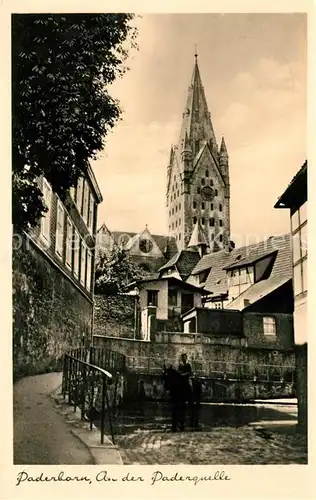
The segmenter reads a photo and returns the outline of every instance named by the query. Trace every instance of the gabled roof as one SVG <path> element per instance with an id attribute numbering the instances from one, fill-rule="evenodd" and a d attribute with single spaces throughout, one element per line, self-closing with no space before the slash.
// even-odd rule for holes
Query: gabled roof
<path id="1" fill-rule="evenodd" d="M 224 307 L 230 309 L 244 309 L 264 297 L 268 295 L 285 284 L 292 279 L 288 275 L 283 277 L 281 276 L 273 276 L 265 280 L 260 281 L 256 283 L 250 287 L 241 294 L 234 300 Z M 248 301 L 249 303 L 247 304 L 243 301 Z"/>
<path id="2" fill-rule="evenodd" d="M 177 269 L 182 279 L 185 280 L 190 274 L 192 270 L 196 265 L 200 258 L 199 253 L 191 250 L 181 250 L 176 254 L 163 266 L 159 270 L 159 274 L 163 271 L 167 270 L 176 266 Z"/>
<path id="3" fill-rule="evenodd" d="M 289 234 L 286 235 L 276 236 L 252 245 L 236 248 L 230 252 L 225 250 L 205 255 L 194 268 L 191 274 L 196 275 L 203 271 L 209 269 L 210 271 L 205 284 L 204 289 L 209 290 L 213 296 L 224 294 L 228 291 L 228 278 L 226 269 L 238 262 L 240 267 L 242 263 L 245 265 L 250 265 L 263 258 L 269 255 L 276 254 L 272 269 L 269 277 L 251 286 L 248 290 L 249 294 L 253 293 L 255 298 L 257 292 L 265 295 L 270 292 L 274 285 L 280 286 L 284 283 L 292 278 L 291 238 Z"/>
<path id="4" fill-rule="evenodd" d="M 307 159 L 294 177 L 284 192 L 279 198 L 275 204 L 273 208 L 290 208 L 302 205 L 307 199 Z"/>
<path id="5" fill-rule="evenodd" d="M 157 245 L 166 258 L 171 258 L 178 251 L 175 237 L 168 236 L 164 235 L 158 235 L 152 234 L 151 236 L 155 241 Z M 112 237 L 117 244 L 121 243 L 120 242 L 120 238 L 127 236 L 130 241 L 131 239 L 133 243 L 136 241 L 138 236 L 143 233 L 138 233 L 126 231 L 110 231 L 104 223 L 98 230 L 98 232 L 104 228 Z M 129 249 L 131 244 L 129 243 Z"/>
<path id="6" fill-rule="evenodd" d="M 198 219 L 195 225 L 189 242 L 188 247 L 198 247 L 201 245 L 209 246 L 205 235 L 199 218 Z"/>

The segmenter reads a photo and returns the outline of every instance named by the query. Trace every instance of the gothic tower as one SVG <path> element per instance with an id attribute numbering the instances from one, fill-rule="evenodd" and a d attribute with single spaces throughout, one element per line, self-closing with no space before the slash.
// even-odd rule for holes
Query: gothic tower
<path id="1" fill-rule="evenodd" d="M 178 144 L 171 148 L 169 164 L 167 168 L 167 186 L 166 201 L 168 213 L 169 236 L 175 236 L 179 250 L 192 246 L 192 235 L 194 232 L 194 239 L 198 233 L 200 241 L 205 239 L 207 250 L 213 252 L 228 247 L 230 239 L 230 197 L 228 153 L 223 137 L 219 148 L 217 143 L 202 83 L 196 54 L 191 84 L 189 87 L 186 105 L 182 120 L 182 124 Z"/>

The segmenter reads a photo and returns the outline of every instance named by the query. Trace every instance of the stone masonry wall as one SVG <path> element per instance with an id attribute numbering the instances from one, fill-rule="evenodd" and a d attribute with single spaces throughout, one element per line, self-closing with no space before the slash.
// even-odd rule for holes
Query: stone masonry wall
<path id="1" fill-rule="evenodd" d="M 88 343 L 91 338 L 92 328 L 92 302 L 57 268 L 44 255 L 35 245 L 31 244 L 13 252 L 13 365 L 14 377 L 43 372 L 60 368 L 62 356 L 69 348 L 76 347 L 82 342 L 84 336 Z"/>
<path id="2" fill-rule="evenodd" d="M 134 338 L 135 303 L 135 297 L 124 295 L 94 295 L 94 335 L 104 335 L 108 336 Z"/>

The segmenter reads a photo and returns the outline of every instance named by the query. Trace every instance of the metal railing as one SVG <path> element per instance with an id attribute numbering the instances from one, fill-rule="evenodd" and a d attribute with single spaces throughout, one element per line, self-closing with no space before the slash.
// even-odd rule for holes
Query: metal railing
<path id="1" fill-rule="evenodd" d="M 68 403 L 74 406 L 74 413 L 78 407 L 81 411 L 81 419 L 90 421 L 90 430 L 92 430 L 94 421 L 100 429 L 101 437 L 101 444 L 104 444 L 104 436 L 107 431 L 111 436 L 113 443 L 115 443 L 113 420 L 121 393 L 122 379 L 121 374 L 125 368 L 125 357 L 117 353 L 103 349 L 91 348 L 79 348 L 64 355 L 63 375 L 62 384 L 62 394 L 64 398 L 68 397 Z M 112 372 L 111 374 L 105 367 L 108 361 L 108 367 Z"/>
<path id="2" fill-rule="evenodd" d="M 255 367 L 249 364 L 240 362 L 231 362 L 215 360 L 206 361 L 202 361 L 189 360 L 193 371 L 198 376 L 215 379 L 224 380 L 254 381 L 263 382 L 279 382 L 294 383 L 294 377 L 295 367 L 291 365 L 287 366 L 268 364 L 256 365 Z M 148 374 L 157 374 L 162 373 L 163 364 L 177 366 L 178 361 L 170 358 L 160 359 L 156 359 L 149 357 L 138 357 L 126 356 L 126 366 L 129 371 L 137 373 Z"/>

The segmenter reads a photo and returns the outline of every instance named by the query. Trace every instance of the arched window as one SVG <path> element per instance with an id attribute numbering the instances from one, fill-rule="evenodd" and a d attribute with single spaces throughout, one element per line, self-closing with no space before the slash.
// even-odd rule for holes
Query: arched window
<path id="1" fill-rule="evenodd" d="M 213 179 L 210 179 L 210 185 L 213 186 L 214 184 Z"/>
<path id="2" fill-rule="evenodd" d="M 197 217 L 193 217 L 193 224 L 195 225 L 197 221 Z"/>
<path id="3" fill-rule="evenodd" d="M 219 239 L 220 242 L 224 241 L 223 240 L 223 236 L 224 235 L 220 234 Z"/>
<path id="4" fill-rule="evenodd" d="M 205 180 L 203 177 L 201 180 L 201 184 L 204 185 L 205 185 Z"/>
<path id="5" fill-rule="evenodd" d="M 209 226 L 212 227 L 214 227 L 215 223 L 214 218 L 210 218 L 209 222 Z"/>
<path id="6" fill-rule="evenodd" d="M 201 191 L 200 187 L 197 187 L 197 194 L 200 194 Z"/>
<path id="7" fill-rule="evenodd" d="M 202 206 L 202 210 L 206 209 L 205 208 L 205 204 L 203 201 L 201 205 Z"/>
<path id="8" fill-rule="evenodd" d="M 209 172 L 210 171 L 206 170 L 205 175 L 207 177 L 209 177 Z"/>
<path id="9" fill-rule="evenodd" d="M 218 196 L 218 191 L 219 190 L 215 189 L 215 196 Z"/>
<path id="10" fill-rule="evenodd" d="M 222 227 L 223 225 L 223 221 L 221 218 L 219 221 L 219 226 Z"/>
<path id="11" fill-rule="evenodd" d="M 222 212 L 222 204 L 219 204 L 219 211 Z"/>
<path id="12" fill-rule="evenodd" d="M 196 201 L 193 201 L 193 209 L 196 209 L 197 205 Z"/>
<path id="13" fill-rule="evenodd" d="M 210 208 L 212 210 L 214 210 L 214 205 L 215 204 L 211 203 Z"/>
<path id="14" fill-rule="evenodd" d="M 205 219 L 203 216 L 201 221 L 202 223 L 203 226 L 205 223 Z"/>

